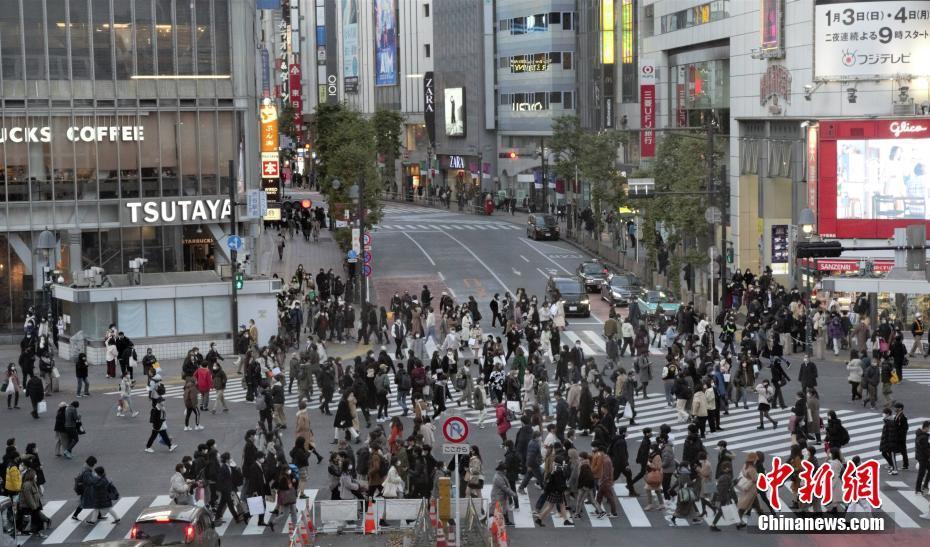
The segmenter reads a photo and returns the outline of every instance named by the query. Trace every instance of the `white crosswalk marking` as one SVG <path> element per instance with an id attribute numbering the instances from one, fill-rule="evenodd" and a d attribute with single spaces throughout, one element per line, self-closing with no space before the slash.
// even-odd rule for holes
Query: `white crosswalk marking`
<path id="1" fill-rule="evenodd" d="M 928 501 L 926 497 L 907 489 L 902 489 L 897 492 L 901 495 L 922 514 L 930 513 L 930 507 L 928 507 Z"/>
<path id="2" fill-rule="evenodd" d="M 500 230 L 520 230 L 522 227 L 506 223 L 497 223 L 485 221 L 476 221 L 452 222 L 445 220 L 440 223 L 431 223 L 420 220 L 418 224 L 398 224 L 397 222 L 416 220 L 417 219 L 397 219 L 392 223 L 379 225 L 376 229 L 379 231 L 425 231 L 444 230 L 448 231 L 461 230 L 471 231 Z"/>
<path id="3" fill-rule="evenodd" d="M 154 498 L 148 507 L 156 507 L 170 504 L 171 500 L 170 496 L 166 495 L 159 495 Z M 124 539 L 130 539 L 131 529 L 127 533 Z"/>
<path id="4" fill-rule="evenodd" d="M 580 336 L 576 333 L 572 331 L 566 331 L 562 334 L 570 340 L 571 344 L 569 344 L 570 347 L 577 342 L 580 342 L 580 345 L 585 355 L 592 356 L 598 354 L 586 342 L 582 340 Z"/>
<path id="5" fill-rule="evenodd" d="M 893 518 L 897 526 L 903 528 L 920 528 L 919 524 L 915 521 L 887 496 L 882 496 L 882 509 Z"/>
<path id="6" fill-rule="evenodd" d="M 64 543 L 75 530 L 82 524 L 83 520 L 89 516 L 93 510 L 89 509 L 85 509 L 80 512 L 78 516 L 78 520 L 73 520 L 68 514 L 66 517 L 42 543 L 45 545 Z"/>
<path id="7" fill-rule="evenodd" d="M 109 519 L 106 520 L 98 522 L 94 528 L 82 541 L 86 542 L 105 539 L 110 532 L 118 525 Z M 113 505 L 113 510 L 121 520 L 138 500 L 138 497 L 122 497 Z"/>
<path id="8" fill-rule="evenodd" d="M 588 503 L 585 503 L 584 506 L 588 519 L 592 528 L 612 527 L 610 520 L 606 516 L 602 518 L 598 518 L 595 514 L 594 506 Z M 576 518 L 576 520 L 576 526 L 578 523 Z"/>
<path id="9" fill-rule="evenodd" d="M 259 515 L 253 515 L 250 519 L 248 524 L 241 534 L 244 535 L 258 535 L 263 533 L 266 527 L 258 525 Z M 271 513 L 274 509 L 276 505 L 275 501 L 269 502 L 266 499 L 265 504 L 265 512 L 263 521 L 267 523 Z"/>

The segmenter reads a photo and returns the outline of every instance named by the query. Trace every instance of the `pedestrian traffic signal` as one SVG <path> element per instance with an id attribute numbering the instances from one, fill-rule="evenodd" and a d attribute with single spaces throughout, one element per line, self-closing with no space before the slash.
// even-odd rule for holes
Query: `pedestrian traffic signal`
<path id="1" fill-rule="evenodd" d="M 242 290 L 244 286 L 244 276 L 242 272 L 236 272 L 235 275 L 235 288 L 238 290 Z"/>
<path id="2" fill-rule="evenodd" d="M 801 242 L 797 243 L 797 258 L 840 257 L 844 250 L 840 241 L 830 241 L 828 242 Z"/>
<path id="3" fill-rule="evenodd" d="M 301 207 L 304 209 L 309 209 L 312 205 L 312 201 L 309 199 L 303 199 L 301 202 Z"/>
<path id="4" fill-rule="evenodd" d="M 516 152 L 514 151 L 510 151 L 508 155 L 509 159 L 514 160 L 518 158 L 518 156 Z"/>

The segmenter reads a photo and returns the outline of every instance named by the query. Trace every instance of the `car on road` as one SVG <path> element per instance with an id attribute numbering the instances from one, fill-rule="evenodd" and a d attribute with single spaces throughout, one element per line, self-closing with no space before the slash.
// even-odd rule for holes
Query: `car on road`
<path id="1" fill-rule="evenodd" d="M 0 496 L 0 547 L 13 547 L 18 545 L 17 533 L 15 524 L 16 518 L 14 503 L 10 497 Z"/>
<path id="2" fill-rule="evenodd" d="M 119 539 L 117 540 L 105 540 L 97 541 L 85 544 L 88 547 L 154 547 L 158 545 L 150 540 Z"/>
<path id="3" fill-rule="evenodd" d="M 659 306 L 661 305 L 664 314 L 668 316 L 674 316 L 677 312 L 682 303 L 664 291 L 659 289 L 645 291 L 636 301 L 642 315 L 646 317 L 654 316 L 657 312 Z"/>
<path id="4" fill-rule="evenodd" d="M 574 276 L 566 276 L 550 275 L 547 282 L 546 293 L 551 301 L 562 300 L 565 315 L 576 315 L 586 317 L 590 317 L 590 302 L 583 282 L 581 278 Z"/>
<path id="5" fill-rule="evenodd" d="M 557 220 L 555 216 L 550 214 L 534 213 L 527 216 L 527 237 L 536 240 L 544 238 L 559 240 L 559 228 Z"/>
<path id="6" fill-rule="evenodd" d="M 599 290 L 610 273 L 608 267 L 599 261 L 591 259 L 580 263 L 576 270 L 576 274 L 584 281 L 586 290 L 594 292 Z"/>
<path id="7" fill-rule="evenodd" d="M 634 302 L 641 296 L 643 289 L 640 279 L 634 274 L 627 272 L 611 274 L 600 287 L 601 298 L 613 306 L 627 306 Z"/>
<path id="8" fill-rule="evenodd" d="M 213 520 L 209 514 L 204 508 L 190 505 L 165 505 L 146 508 L 140 513 L 130 531 L 130 539 L 141 540 L 147 539 L 158 545 L 192 545 L 198 547 L 220 547 L 221 541 L 219 536 L 214 527 Z"/>

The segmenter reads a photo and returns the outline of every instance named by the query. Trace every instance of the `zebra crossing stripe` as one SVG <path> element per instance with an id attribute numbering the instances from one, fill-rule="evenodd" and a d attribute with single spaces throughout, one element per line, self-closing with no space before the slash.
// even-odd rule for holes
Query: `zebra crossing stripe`
<path id="1" fill-rule="evenodd" d="M 467 225 L 463 225 L 465 229 L 470 230 L 475 230 L 476 228 L 474 226 L 466 224 Z"/>
<path id="2" fill-rule="evenodd" d="M 651 523 L 648 517 L 636 498 L 629 497 L 621 494 L 628 494 L 625 485 L 618 485 L 614 484 L 614 491 L 617 496 L 623 513 L 634 528 L 651 527 Z"/>
<path id="3" fill-rule="evenodd" d="M 93 529 L 82 541 L 87 542 L 105 539 L 110 532 L 118 525 L 109 519 L 98 522 Z M 126 514 L 139 499 L 138 497 L 121 497 L 113 506 L 113 511 L 121 520 Z"/>
<path id="4" fill-rule="evenodd" d="M 920 528 L 919 524 L 915 521 L 891 500 L 889 496 L 883 496 L 881 508 L 884 512 L 893 518 L 897 526 L 904 528 Z"/>
<path id="5" fill-rule="evenodd" d="M 43 545 L 57 544 L 64 543 L 69 537 L 83 522 L 95 509 L 83 509 L 78 516 L 78 520 L 71 519 L 70 515 L 66 515 L 65 519 L 61 522 L 49 536 L 43 541 Z"/>
<path id="6" fill-rule="evenodd" d="M 252 515 L 245 529 L 243 530 L 242 535 L 261 535 L 265 530 L 265 526 L 259 526 L 258 523 L 259 515 Z M 276 500 L 269 503 L 266 499 L 265 504 L 265 511 L 264 516 L 271 517 L 270 513 L 273 511 L 276 505 Z"/>
<path id="7" fill-rule="evenodd" d="M 921 515 L 930 513 L 930 506 L 926 497 L 923 496 L 907 489 L 906 484 L 904 489 L 898 490 L 898 493 L 902 495 L 906 500 L 918 510 L 921 511 Z M 885 502 L 883 497 L 883 506 Z M 891 484 L 890 482 L 886 484 Z"/>
<path id="8" fill-rule="evenodd" d="M 594 331 L 587 330 L 583 331 L 590 341 L 598 347 L 600 353 L 606 353 L 606 343 L 600 335 Z"/>
<path id="9" fill-rule="evenodd" d="M 592 528 L 597 528 L 612 527 L 611 523 L 607 517 L 599 518 L 595 515 L 595 511 L 594 506 L 588 503 L 583 503 L 590 524 Z"/>
<path id="10" fill-rule="evenodd" d="M 597 353 L 584 341 L 573 331 L 564 331 L 563 334 L 571 341 L 572 345 L 579 341 L 581 348 L 586 355 L 596 355 Z"/>

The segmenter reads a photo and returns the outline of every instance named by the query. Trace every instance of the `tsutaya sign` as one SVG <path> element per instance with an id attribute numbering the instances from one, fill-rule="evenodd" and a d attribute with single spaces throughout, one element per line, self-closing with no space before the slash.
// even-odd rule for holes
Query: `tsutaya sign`
<path id="1" fill-rule="evenodd" d="M 166 199 L 146 201 L 124 201 L 121 213 L 123 224 L 143 224 L 196 222 L 200 221 L 209 223 L 227 220 L 231 213 L 230 199 L 198 199 L 166 198 Z"/>
<path id="2" fill-rule="evenodd" d="M 90 142 L 119 141 L 128 142 L 144 140 L 143 126 L 73 126 L 67 128 L 64 135 L 70 142 Z M 27 127 L 17 126 L 15 127 L 0 127 L 0 143 L 10 142 L 17 143 L 50 143 L 53 137 L 50 126 L 41 126 Z"/>

